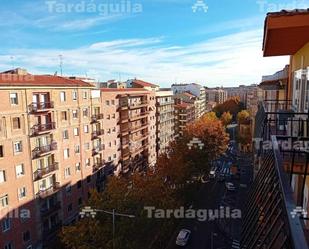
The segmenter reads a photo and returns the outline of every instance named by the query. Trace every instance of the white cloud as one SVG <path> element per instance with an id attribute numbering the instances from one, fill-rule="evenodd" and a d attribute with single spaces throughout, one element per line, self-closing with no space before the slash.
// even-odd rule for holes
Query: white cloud
<path id="1" fill-rule="evenodd" d="M 262 30 L 250 30 L 252 31 L 241 32 L 219 37 L 202 42 L 183 46 L 169 46 L 163 43 L 163 38 L 127 39 L 99 42 L 88 46 L 70 50 L 44 49 L 21 49 L 9 51 L 9 55 L 14 53 L 16 62 L 19 62 L 19 66 L 25 67 L 35 73 L 53 73 L 59 69 L 59 62 L 58 55 L 62 54 L 64 58 L 64 72 L 69 75 L 74 74 L 96 76 L 101 80 L 116 78 L 121 74 L 123 80 L 133 76 L 165 86 L 175 82 L 190 82 L 194 81 L 209 86 L 214 86 L 258 83 L 263 74 L 271 74 L 285 66 L 288 62 L 287 57 L 263 58 L 261 49 L 262 45 Z M 7 62 L 7 68 L 10 68 L 10 62 Z"/>

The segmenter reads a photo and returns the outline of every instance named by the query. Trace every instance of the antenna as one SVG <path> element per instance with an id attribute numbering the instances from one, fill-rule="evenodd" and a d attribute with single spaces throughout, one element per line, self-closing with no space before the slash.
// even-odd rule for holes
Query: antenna
<path id="1" fill-rule="evenodd" d="M 59 64 L 61 77 L 63 74 L 63 55 L 60 54 L 59 57 L 60 64 Z"/>

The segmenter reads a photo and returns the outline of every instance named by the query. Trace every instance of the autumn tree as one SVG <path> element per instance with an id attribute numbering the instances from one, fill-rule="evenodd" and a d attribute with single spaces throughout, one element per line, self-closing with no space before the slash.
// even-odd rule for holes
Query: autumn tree
<path id="1" fill-rule="evenodd" d="M 221 117 L 220 119 L 222 122 L 224 126 L 225 126 L 229 125 L 232 121 L 233 117 L 230 113 L 231 112 L 224 112 Z"/>
<path id="2" fill-rule="evenodd" d="M 237 114 L 237 120 L 239 124 L 245 124 L 249 122 L 250 117 L 250 113 L 247 110 L 243 110 Z"/>
<path id="3" fill-rule="evenodd" d="M 239 97 L 232 97 L 223 103 L 216 106 L 214 109 L 218 117 L 221 117 L 224 112 L 230 112 L 231 115 L 232 113 L 233 118 L 236 118 L 238 112 L 239 112 L 244 109 L 244 104 L 241 102 Z"/>

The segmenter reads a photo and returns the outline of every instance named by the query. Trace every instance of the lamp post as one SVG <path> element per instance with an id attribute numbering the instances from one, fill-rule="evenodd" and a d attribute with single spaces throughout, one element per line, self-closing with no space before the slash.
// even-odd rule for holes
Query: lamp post
<path id="1" fill-rule="evenodd" d="M 84 207 L 80 213 L 81 218 L 88 217 L 95 218 L 97 213 L 99 212 L 104 213 L 110 215 L 112 215 L 112 226 L 113 244 L 113 248 L 115 248 L 115 220 L 116 216 L 124 217 L 129 218 L 135 218 L 135 216 L 133 215 L 124 214 L 120 213 L 116 213 L 115 209 L 111 210 L 113 211 L 109 211 L 98 209 L 92 209 L 91 207 L 87 206 L 88 207 Z"/>

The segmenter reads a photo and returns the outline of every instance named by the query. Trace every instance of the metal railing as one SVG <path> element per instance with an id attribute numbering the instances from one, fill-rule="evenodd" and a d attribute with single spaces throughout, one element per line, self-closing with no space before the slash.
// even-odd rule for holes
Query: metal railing
<path id="1" fill-rule="evenodd" d="M 284 169 L 284 163 L 283 159 L 276 136 L 272 136 L 272 149 L 263 150 L 262 159 L 262 165 L 257 175 L 250 191 L 248 202 L 245 208 L 246 212 L 243 218 L 241 248 L 251 249 L 260 248 L 270 248 L 283 249 L 287 248 L 300 249 L 307 249 L 308 247 L 301 220 L 298 216 L 293 217 L 292 212 L 296 209 L 296 205 L 294 201 L 294 194 L 290 185 L 288 175 Z"/>
<path id="2" fill-rule="evenodd" d="M 36 112 L 43 111 L 54 108 L 54 102 L 34 102 L 29 105 L 29 111 L 33 113 Z"/>
<path id="3" fill-rule="evenodd" d="M 34 125 L 31 129 L 31 135 L 34 136 L 38 135 L 45 132 L 48 132 L 55 129 L 56 128 L 56 124 L 55 122 L 52 122 L 44 124 L 40 124 Z"/>
<path id="4" fill-rule="evenodd" d="M 53 141 L 52 143 L 48 145 L 40 146 L 36 147 L 32 152 L 33 156 L 33 159 L 40 157 L 45 154 L 46 154 L 55 150 L 57 150 L 57 143 Z"/>
<path id="5" fill-rule="evenodd" d="M 36 170 L 34 173 L 34 179 L 35 181 L 40 179 L 46 175 L 50 173 L 59 169 L 59 164 L 56 162 L 44 168 Z"/>

